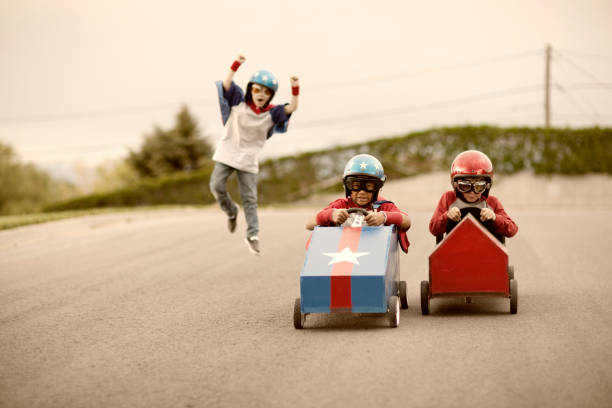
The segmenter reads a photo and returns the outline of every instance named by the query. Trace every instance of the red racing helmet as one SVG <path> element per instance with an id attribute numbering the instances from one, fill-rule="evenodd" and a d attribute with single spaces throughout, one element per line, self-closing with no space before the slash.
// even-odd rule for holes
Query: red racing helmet
<path id="1" fill-rule="evenodd" d="M 477 150 L 468 150 L 457 155 L 453 161 L 451 167 L 451 185 L 459 178 L 468 177 L 482 177 L 488 180 L 489 185 L 483 194 L 486 197 L 493 181 L 493 164 L 487 155 Z"/>

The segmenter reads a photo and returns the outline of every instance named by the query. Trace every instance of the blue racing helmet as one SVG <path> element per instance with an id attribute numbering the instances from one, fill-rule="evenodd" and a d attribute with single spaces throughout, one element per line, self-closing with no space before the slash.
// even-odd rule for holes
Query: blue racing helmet
<path id="1" fill-rule="evenodd" d="M 264 70 L 257 70 L 251 77 L 247 85 L 245 97 L 246 102 L 248 103 L 252 101 L 251 89 L 253 84 L 258 84 L 266 87 L 272 90 L 272 93 L 268 101 L 264 106 L 264 108 L 267 107 L 274 96 L 278 88 L 278 82 L 275 76 L 268 71 Z"/>
<path id="2" fill-rule="evenodd" d="M 270 88 L 275 94 L 278 89 L 278 82 L 276 78 L 273 74 L 266 70 L 257 70 L 251 77 L 248 83 L 254 83 Z"/>
<path id="3" fill-rule="evenodd" d="M 351 190 L 348 186 L 353 183 L 347 183 L 347 181 L 353 180 L 374 181 L 374 190 L 366 189 L 366 191 L 374 193 L 373 199 L 376 201 L 378 196 L 378 191 L 383 185 L 386 179 L 384 172 L 384 169 L 380 161 L 373 156 L 368 154 L 358 154 L 350 159 L 346 164 L 343 175 L 343 183 L 345 188 L 346 196 L 350 196 Z"/>

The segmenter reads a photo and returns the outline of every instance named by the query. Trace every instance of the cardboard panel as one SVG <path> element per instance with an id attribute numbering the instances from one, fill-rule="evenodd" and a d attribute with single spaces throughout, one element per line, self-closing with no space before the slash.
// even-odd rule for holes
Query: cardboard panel
<path id="1" fill-rule="evenodd" d="M 508 255 L 504 246 L 471 215 L 467 215 L 436 248 L 429 257 L 430 285 L 432 295 L 458 293 L 492 293 L 509 294 L 507 270 L 508 260 Z"/>
<path id="2" fill-rule="evenodd" d="M 397 239 L 394 227 L 317 227 L 313 232 L 300 277 L 302 305 L 302 313 L 324 313 L 334 311 L 349 311 L 363 313 L 372 312 L 379 313 L 386 312 L 387 304 L 387 293 L 397 289 L 395 279 L 398 273 Z"/>

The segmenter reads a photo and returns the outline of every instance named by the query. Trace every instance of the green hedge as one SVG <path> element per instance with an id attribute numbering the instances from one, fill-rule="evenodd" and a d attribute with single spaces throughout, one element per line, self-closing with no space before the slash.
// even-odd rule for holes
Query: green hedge
<path id="1" fill-rule="evenodd" d="M 210 166 L 203 169 L 189 173 L 178 173 L 158 179 L 147 179 L 136 185 L 116 191 L 87 195 L 48 206 L 43 210 L 46 212 L 107 207 L 126 207 L 168 204 L 199 204 L 210 203 L 214 201 L 208 187 L 208 182 L 211 170 Z"/>
<path id="2" fill-rule="evenodd" d="M 485 152 L 493 162 L 497 173 L 511 174 L 520 171 L 531 171 L 537 174 L 570 174 L 603 173 L 612 174 L 612 129 L 599 127 L 579 129 L 504 128 L 489 126 L 467 126 L 438 128 L 374 141 L 267 160 L 261 164 L 258 191 L 260 205 L 283 202 L 290 202 L 318 191 L 333 189 L 341 192 L 340 181 L 345 164 L 354 154 L 369 153 L 380 159 L 390 180 L 431 171 L 448 169 L 454 157 L 463 150 L 476 149 Z M 49 206 L 46 210 L 51 211 L 105 207 L 117 207 L 168 204 L 207 204 L 215 202 L 208 188 L 208 183 L 212 166 L 195 172 L 176 174 L 168 177 L 147 181 L 124 190 L 103 194 L 96 194 Z M 233 197 L 239 197 L 234 175 L 228 187 Z"/>

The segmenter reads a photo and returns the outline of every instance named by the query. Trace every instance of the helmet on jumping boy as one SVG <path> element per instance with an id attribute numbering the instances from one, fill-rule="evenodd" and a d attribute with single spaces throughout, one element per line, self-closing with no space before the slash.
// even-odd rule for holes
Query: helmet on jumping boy
<path id="1" fill-rule="evenodd" d="M 270 88 L 274 92 L 278 91 L 278 82 L 276 78 L 273 74 L 266 70 L 258 70 L 250 77 L 249 83 L 255 83 Z"/>
<path id="2" fill-rule="evenodd" d="M 350 159 L 346 164 L 343 175 L 343 181 L 346 197 L 350 196 L 356 182 L 359 182 L 358 188 L 373 193 L 373 201 L 377 200 L 379 191 L 386 179 L 383 166 L 378 159 L 368 154 L 358 154 Z"/>
<path id="3" fill-rule="evenodd" d="M 482 194 L 487 197 L 493 181 L 493 164 L 487 155 L 477 150 L 469 150 L 458 154 L 452 162 L 450 171 L 451 183 L 456 193 L 459 193 L 454 183 L 463 178 L 473 177 L 484 178 L 487 182 L 486 186 Z M 475 189 L 475 185 L 471 188 Z"/>
<path id="4" fill-rule="evenodd" d="M 277 79 L 273 74 L 266 70 L 257 70 L 251 77 L 247 85 L 246 95 L 245 98 L 248 103 L 252 98 L 251 93 L 252 85 L 257 84 L 265 87 L 271 89 L 271 95 L 266 105 L 267 106 L 274 96 L 278 88 L 278 83 Z"/>

